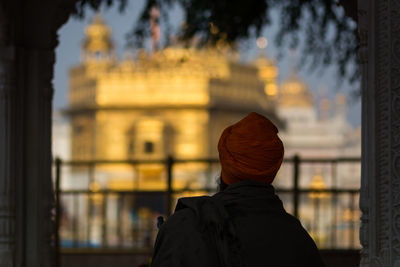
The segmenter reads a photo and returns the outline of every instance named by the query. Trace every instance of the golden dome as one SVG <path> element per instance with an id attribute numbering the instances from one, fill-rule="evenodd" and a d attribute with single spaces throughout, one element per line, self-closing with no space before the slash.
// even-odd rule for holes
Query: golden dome
<path id="1" fill-rule="evenodd" d="M 278 75 L 278 69 L 276 66 L 275 62 L 269 58 L 264 54 L 260 54 L 253 64 L 257 67 L 258 71 L 258 75 L 261 80 L 265 83 L 264 91 L 266 95 L 270 97 L 274 97 L 277 96 L 278 90 L 276 83 L 276 78 Z"/>
<path id="2" fill-rule="evenodd" d="M 296 73 L 290 75 L 288 79 L 282 83 L 280 90 L 279 106 L 283 107 L 313 107 L 313 98 L 311 93 L 306 83 L 301 80 Z"/>
<path id="3" fill-rule="evenodd" d="M 327 188 L 323 176 L 319 174 L 315 174 L 312 178 L 311 184 L 310 185 L 311 189 L 316 190 L 323 190 Z M 323 192 L 313 192 L 309 193 L 309 195 L 310 198 L 324 198 L 328 197 L 328 194 Z"/>
<path id="4" fill-rule="evenodd" d="M 259 77 L 264 80 L 274 79 L 277 77 L 278 73 L 278 69 L 276 66 L 275 62 L 266 56 L 262 54 L 257 57 L 253 64 L 259 69 Z"/>
<path id="5" fill-rule="evenodd" d="M 100 14 L 96 14 L 93 19 L 91 24 L 85 28 L 85 38 L 83 44 L 83 48 L 85 52 L 90 53 L 106 53 L 110 52 L 115 47 L 111 38 L 111 31 L 109 27 L 105 23 L 101 15 Z"/>

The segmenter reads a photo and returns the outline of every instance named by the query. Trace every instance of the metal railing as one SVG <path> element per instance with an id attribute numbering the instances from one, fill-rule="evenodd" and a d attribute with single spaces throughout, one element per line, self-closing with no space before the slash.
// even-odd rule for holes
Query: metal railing
<path id="1" fill-rule="evenodd" d="M 60 252 L 60 247 L 101 249 L 114 248 L 112 249 L 151 250 L 157 229 L 155 219 L 159 215 L 169 215 L 177 198 L 183 195 L 210 194 L 217 191 L 214 177 L 219 173 L 219 161 L 215 159 L 201 159 L 183 160 L 170 157 L 163 160 L 137 160 L 115 161 L 106 160 L 86 161 L 63 161 L 59 159 L 55 160 L 56 225 L 56 250 Z M 285 164 L 292 164 L 292 183 L 290 187 L 277 186 L 276 191 L 283 201 L 289 213 L 300 219 L 317 243 L 324 248 L 335 249 L 341 248 L 358 249 L 358 199 L 359 189 L 338 187 L 337 182 L 331 182 L 329 186 L 318 188 L 302 185 L 302 167 L 306 165 L 310 166 L 317 165 L 329 166 L 331 180 L 337 180 L 337 167 L 341 164 L 353 164 L 360 165 L 360 158 L 341 158 L 319 159 L 302 158 L 296 156 L 284 160 Z M 143 189 L 138 183 L 127 190 L 111 189 L 106 187 L 92 188 L 98 178 L 106 172 L 111 173 L 118 169 L 121 165 L 136 170 L 144 166 L 157 166 L 161 170 L 158 175 L 165 179 L 163 188 L 155 190 L 148 188 Z M 175 168 L 192 164 L 203 164 L 200 169 L 207 173 L 205 180 L 209 180 L 198 187 L 187 185 L 176 189 L 175 182 L 176 175 Z M 63 181 L 74 179 L 80 182 L 82 178 L 83 168 L 86 173 L 87 186 L 79 188 L 62 188 Z M 347 242 L 344 246 L 337 242 L 346 236 Z M 64 168 L 70 168 L 67 177 L 62 177 Z M 139 181 L 138 175 L 132 175 L 129 179 Z M 64 235 L 62 231 L 69 227 L 68 234 Z M 149 208 L 141 210 L 141 204 Z M 156 212 L 151 207 L 158 207 Z M 106 169 L 111 166 L 113 170 Z M 140 215 L 142 211 L 146 214 Z M 320 222 L 326 220 L 325 224 Z M 114 215 L 109 214 L 114 211 Z"/>

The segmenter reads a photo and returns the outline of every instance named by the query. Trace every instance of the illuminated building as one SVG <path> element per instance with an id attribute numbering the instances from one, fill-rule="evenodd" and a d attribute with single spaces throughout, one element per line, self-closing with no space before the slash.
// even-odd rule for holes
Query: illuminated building
<path id="1" fill-rule="evenodd" d="M 272 92 L 271 88 L 276 90 L 277 68 L 265 60 L 254 65 L 240 63 L 238 54 L 222 44 L 201 49 L 176 46 L 160 49 L 153 39 L 151 54 L 139 49 L 136 55 L 129 53 L 121 60 L 117 58 L 110 30 L 99 14 L 86 29 L 82 45 L 81 62 L 70 69 L 69 104 L 67 111 L 71 127 L 71 160 L 162 160 L 170 156 L 176 159 L 194 159 L 217 158 L 217 143 L 224 128 L 236 122 L 252 111 L 264 114 L 279 124 L 274 107 L 276 92 Z M 98 164 L 93 171 L 95 179 L 88 179 L 88 168 L 72 167 L 68 188 L 89 188 L 96 197 L 98 190 L 107 189 L 123 191 L 134 190 L 165 190 L 167 185 L 165 165 L 157 163 L 133 165 L 123 163 L 119 164 Z M 115 223 L 122 220 L 127 228 L 123 232 L 131 233 L 129 225 L 141 225 L 148 219 L 153 222 L 156 215 L 165 212 L 161 199 L 155 198 L 149 203 L 139 197 L 129 196 L 122 201 L 123 210 L 118 220 L 110 219 L 109 233 L 115 232 L 119 226 Z M 215 187 L 215 179 L 209 179 L 219 174 L 216 169 L 212 175 L 206 175 L 210 165 L 203 163 L 174 164 L 173 189 Z M 101 243 L 101 210 L 103 198 L 91 198 L 92 212 L 90 240 L 95 244 Z M 107 202 L 111 210 L 117 210 L 117 199 L 110 197 Z M 147 240 L 149 236 L 130 236 L 131 240 L 138 240 L 138 246 Z M 82 199 L 80 203 L 82 207 L 79 216 L 84 218 L 86 201 Z M 141 235 L 147 231 L 141 231 L 139 226 L 132 226 Z M 73 208 L 65 201 L 68 210 Z"/>
<path id="2" fill-rule="evenodd" d="M 279 87 L 276 81 L 278 70 L 274 61 L 262 53 L 251 64 L 239 63 L 237 53 L 222 46 L 199 49 L 176 46 L 157 50 L 158 44 L 152 44 L 152 54 L 139 50 L 136 56 L 129 52 L 121 61 L 117 58 L 110 30 L 99 15 L 86 29 L 82 48 L 81 63 L 70 70 L 69 106 L 67 111 L 71 126 L 71 160 L 157 160 L 172 156 L 179 159 L 217 158 L 217 143 L 223 129 L 253 111 L 266 115 L 280 126 L 280 135 L 285 145 L 285 157 L 289 158 L 297 154 L 303 157 L 324 157 L 359 156 L 360 140 L 346 121 L 346 99 L 338 94 L 334 108 L 326 97 L 319 101 L 320 107 L 316 108 L 314 97 L 308 86 L 294 70 Z M 95 192 L 102 189 L 125 190 L 166 190 L 165 166 L 161 164 L 150 164 L 134 166 L 122 163 L 109 165 L 103 164 L 96 166 L 94 181 L 87 181 L 87 170 L 73 168 L 68 188 L 88 188 L 94 193 L 92 201 L 96 215 L 92 221 L 92 242 L 100 243 L 101 207 L 105 200 Z M 209 179 L 208 166 L 202 163 L 179 164 L 174 167 L 174 189 L 215 187 L 215 179 Z M 158 208 L 143 206 L 132 215 L 132 203 L 142 203 L 140 199 L 126 198 L 123 204 L 125 209 L 118 220 L 110 220 L 110 233 L 117 231 L 119 219 L 126 221 L 123 231 L 130 232 L 129 225 L 135 225 L 138 217 L 142 221 L 155 221 L 154 215 L 150 211 Z M 300 186 L 321 189 L 335 185 L 329 178 L 329 166 L 315 164 L 301 167 Z M 301 211 L 302 221 L 311 226 L 314 215 L 312 202 L 321 200 L 321 205 L 326 205 L 329 196 L 322 194 L 310 194 Z M 353 185 L 359 182 L 359 167 L 346 167 L 339 169 L 337 185 Z M 292 187 L 292 168 L 284 163 L 274 183 L 278 187 Z M 257 46 L 262 49 L 266 47 L 266 38 L 258 38 Z M 108 200 L 111 210 L 116 210 L 116 198 Z M 331 223 L 331 218 L 325 217 L 321 224 L 321 229 Z M 315 236 L 321 243 L 327 239 L 323 236 Z M 353 179 L 345 179 L 350 175 Z"/>
<path id="3" fill-rule="evenodd" d="M 82 50 L 81 63 L 70 70 L 69 113 L 72 129 L 72 159 L 77 160 L 97 159 L 106 160 L 121 160 L 132 159 L 139 160 L 162 159 L 169 155 L 180 159 L 217 157 L 217 142 L 223 129 L 253 111 L 266 115 L 276 121 L 273 102 L 264 92 L 265 79 L 268 79 L 268 88 L 276 88 L 277 70 L 264 68 L 260 79 L 257 66 L 239 64 L 237 54 L 226 49 L 208 48 L 202 49 L 175 47 L 170 47 L 148 54 L 141 50 L 135 60 L 130 54 L 120 61 L 116 58 L 110 30 L 98 14 L 86 29 Z M 141 169 L 139 176 L 141 187 L 154 189 L 164 185 L 155 178 L 160 176 L 161 169 L 155 166 Z M 109 185 L 125 189 L 133 189 L 133 183 L 123 180 L 122 174 L 124 166 L 111 167 L 114 176 L 108 181 Z M 116 172 L 122 173 L 119 178 Z M 192 170 L 201 168 L 194 166 Z"/>
<path id="4" fill-rule="evenodd" d="M 280 136 L 285 146 L 285 158 L 292 158 L 295 154 L 303 158 L 322 159 L 348 157 L 359 158 L 361 154 L 361 138 L 360 129 L 354 129 L 348 122 L 346 116 L 346 109 L 347 105 L 345 95 L 337 94 L 333 105 L 327 97 L 322 96 L 317 102 L 309 87 L 293 69 L 287 79 L 280 85 L 277 100 L 277 115 L 283 122 L 285 126 L 280 132 Z M 352 199 L 341 197 L 333 200 L 331 194 L 317 193 L 311 193 L 306 196 L 302 196 L 301 201 L 300 218 L 307 229 L 314 229 L 310 232 L 320 246 L 325 246 L 331 243 L 333 238 L 330 234 L 332 228 L 336 227 L 335 232 L 343 232 L 343 236 L 355 235 L 354 240 L 358 240 L 358 227 L 353 227 L 352 233 L 347 226 L 340 228 L 342 215 L 334 215 L 334 211 L 346 210 L 350 212 L 349 207 L 352 206 L 354 226 L 359 223 L 358 216 L 359 215 L 356 196 Z M 344 163 L 333 166 L 325 163 L 316 163 L 310 164 L 302 163 L 299 170 L 300 174 L 299 181 L 300 188 L 326 189 L 331 188 L 341 188 L 354 189 L 358 188 L 361 174 L 360 163 Z M 289 164 L 283 164 L 274 183 L 276 187 L 287 188 L 293 188 L 293 166 Z M 352 241 L 342 238 L 334 241 L 339 246 L 346 247 Z M 288 210 L 292 208 L 291 201 L 286 201 Z"/>

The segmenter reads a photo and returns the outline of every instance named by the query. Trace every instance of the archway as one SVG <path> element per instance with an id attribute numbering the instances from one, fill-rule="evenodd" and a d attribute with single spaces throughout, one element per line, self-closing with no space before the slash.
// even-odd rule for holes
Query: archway
<path id="1" fill-rule="evenodd" d="M 57 30 L 69 17 L 77 1 L 67 1 L 57 1 L 3 2 L 0 6 L 0 178 L 0 260 L 0 266 L 53 266 L 52 216 L 53 198 L 51 180 L 51 105 L 53 90 L 51 83 L 54 63 L 54 50 L 57 44 Z M 400 214 L 400 83 L 400 23 L 398 13 L 400 9 L 400 0 L 370 1 L 359 1 L 359 11 L 360 55 L 362 66 L 363 123 L 363 169 L 360 206 L 363 213 L 361 230 L 362 254 L 362 266 L 400 266 L 400 224 L 398 223 Z"/>

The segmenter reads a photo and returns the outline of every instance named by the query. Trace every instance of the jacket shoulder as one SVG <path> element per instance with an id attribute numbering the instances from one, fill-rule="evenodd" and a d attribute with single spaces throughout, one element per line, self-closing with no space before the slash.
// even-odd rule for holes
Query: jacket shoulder
<path id="1" fill-rule="evenodd" d="M 196 212 L 203 203 L 210 200 L 212 198 L 208 196 L 200 196 L 198 197 L 186 197 L 178 199 L 177 206 L 176 204 L 175 212 L 176 212 L 183 209 L 188 208 Z"/>
<path id="2" fill-rule="evenodd" d="M 208 249 L 198 226 L 198 222 L 195 211 L 189 207 L 197 202 L 192 198 L 187 198 L 185 199 L 180 199 L 174 213 L 163 223 L 157 236 L 152 266 L 156 267 L 161 266 L 182 267 L 191 266 L 196 267 L 211 266 L 208 257 Z M 199 255 L 201 256 L 199 260 Z"/>

